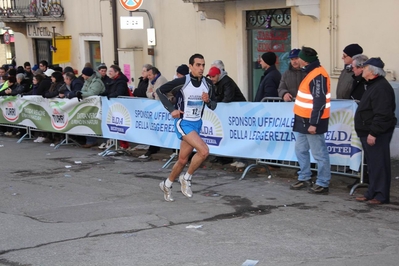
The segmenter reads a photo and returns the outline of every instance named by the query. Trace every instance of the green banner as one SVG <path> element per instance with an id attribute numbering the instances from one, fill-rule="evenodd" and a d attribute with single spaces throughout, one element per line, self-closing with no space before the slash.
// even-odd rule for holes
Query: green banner
<path id="1" fill-rule="evenodd" d="M 40 96 L 10 96 L 8 97 L 0 97 L 0 124 L 21 125 L 27 126 L 50 132 L 84 135 L 102 135 L 101 126 L 101 97 L 97 96 L 88 97 L 79 102 L 77 98 L 69 99 L 61 99 L 59 98 L 47 99 Z"/>

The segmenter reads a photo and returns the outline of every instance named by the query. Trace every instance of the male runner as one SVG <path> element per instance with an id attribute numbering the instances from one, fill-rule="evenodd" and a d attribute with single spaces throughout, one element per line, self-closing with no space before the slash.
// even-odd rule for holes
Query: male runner
<path id="1" fill-rule="evenodd" d="M 203 76 L 205 61 L 203 56 L 199 54 L 195 54 L 190 57 L 189 62 L 190 73 L 184 77 L 173 80 L 163 85 L 156 90 L 160 100 L 164 106 L 171 114 L 175 121 L 175 129 L 177 136 L 181 141 L 178 161 L 174 165 L 168 178 L 160 183 L 160 188 L 164 193 L 164 199 L 167 201 L 174 201 L 171 194 L 172 184 L 178 175 L 181 185 L 181 191 L 185 196 L 190 198 L 193 196 L 191 188 L 191 178 L 193 174 L 207 158 L 209 154 L 209 148 L 199 135 L 202 124 L 202 115 L 206 104 L 211 110 L 215 109 L 217 104 L 212 81 Z M 194 148 L 197 152 L 192 159 L 186 174 L 181 174 Z M 170 92 L 174 93 L 176 104 L 170 103 L 166 95 Z"/>

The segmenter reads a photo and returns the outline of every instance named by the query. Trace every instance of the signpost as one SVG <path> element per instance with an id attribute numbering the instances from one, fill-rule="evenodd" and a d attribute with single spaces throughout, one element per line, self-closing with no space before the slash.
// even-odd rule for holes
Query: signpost
<path id="1" fill-rule="evenodd" d="M 135 10 L 139 9 L 142 4 L 144 0 L 119 0 L 121 5 L 127 10 L 130 11 L 135 11 Z"/>

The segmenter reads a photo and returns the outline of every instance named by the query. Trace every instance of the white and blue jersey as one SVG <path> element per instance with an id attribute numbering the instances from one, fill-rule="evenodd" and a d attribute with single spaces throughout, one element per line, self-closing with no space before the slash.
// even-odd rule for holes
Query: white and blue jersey
<path id="1" fill-rule="evenodd" d="M 189 133 L 194 130 L 199 134 L 202 123 L 201 119 L 204 111 L 205 104 L 213 111 L 216 107 L 215 91 L 212 82 L 204 77 L 198 78 L 189 74 L 184 77 L 170 81 L 157 89 L 157 93 L 164 106 L 170 113 L 176 110 L 184 111 L 180 118 L 175 120 L 176 132 L 180 139 Z M 204 92 L 209 94 L 210 103 L 206 103 L 202 100 L 202 95 Z M 166 95 L 171 91 L 175 98 L 175 103 L 170 102 Z"/>

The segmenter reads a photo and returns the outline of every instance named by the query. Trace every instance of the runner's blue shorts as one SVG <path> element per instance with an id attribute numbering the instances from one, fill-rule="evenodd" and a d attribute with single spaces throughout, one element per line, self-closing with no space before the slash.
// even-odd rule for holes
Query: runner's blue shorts
<path id="1" fill-rule="evenodd" d="M 181 119 L 175 119 L 174 123 L 175 127 L 175 131 L 177 135 L 177 136 L 181 141 L 183 138 L 183 136 L 188 135 L 190 132 L 195 131 L 199 135 L 201 130 L 202 124 L 202 120 L 194 121 L 190 121 L 184 120 L 180 118 Z"/>

